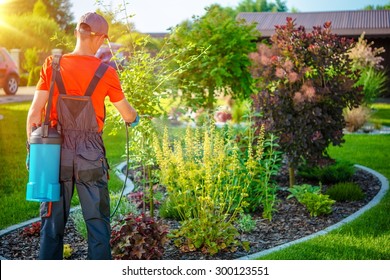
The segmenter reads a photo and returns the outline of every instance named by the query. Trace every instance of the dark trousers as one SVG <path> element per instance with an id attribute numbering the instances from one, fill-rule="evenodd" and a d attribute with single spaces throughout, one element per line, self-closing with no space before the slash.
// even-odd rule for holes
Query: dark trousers
<path id="1" fill-rule="evenodd" d="M 99 260 L 104 260 L 111 259 L 110 236 L 110 222 L 109 195 L 107 183 L 107 176 L 104 176 L 97 181 L 91 183 L 69 180 L 61 183 L 62 194 L 59 202 L 45 202 L 41 204 L 41 214 L 42 220 L 39 259 L 52 259 L 59 260 L 63 259 L 63 240 L 65 227 L 69 214 L 70 208 L 70 204 L 74 189 L 75 184 L 80 200 L 83 216 L 85 220 L 88 234 L 88 259 Z"/>

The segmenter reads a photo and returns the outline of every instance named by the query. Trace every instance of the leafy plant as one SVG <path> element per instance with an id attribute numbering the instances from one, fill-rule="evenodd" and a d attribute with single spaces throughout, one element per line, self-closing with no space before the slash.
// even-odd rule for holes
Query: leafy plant
<path id="1" fill-rule="evenodd" d="M 360 104 L 362 96 L 360 88 L 353 88 L 358 73 L 352 69 L 350 60 L 345 52 L 351 47 L 352 41 L 337 36 L 331 33 L 331 23 L 327 22 L 321 27 L 314 27 L 313 31 L 308 33 L 303 26 L 296 28 L 293 18 L 287 18 L 286 25 L 276 26 L 275 33 L 271 38 L 272 46 L 260 44 L 257 52 L 250 55 L 253 61 L 252 72 L 256 80 L 256 85 L 259 93 L 253 96 L 253 106 L 255 111 L 263 114 L 256 119 L 258 125 L 265 124 L 268 131 L 272 131 L 279 139 L 279 144 L 286 155 L 288 160 L 291 188 L 295 183 L 295 170 L 303 159 L 315 164 L 322 160 L 326 156 L 326 149 L 330 144 L 339 145 L 344 142 L 343 137 L 343 130 L 345 123 L 342 112 L 345 107 L 352 108 Z"/>
<path id="2" fill-rule="evenodd" d="M 161 259 L 164 251 L 164 245 L 167 241 L 167 235 L 168 233 L 167 226 L 163 225 L 161 221 L 157 221 L 153 218 L 142 214 L 136 217 L 132 214 L 128 214 L 125 218 L 118 221 L 112 228 L 111 239 L 110 243 L 112 247 L 112 254 L 114 259 L 129 260 L 152 260 Z"/>
<path id="3" fill-rule="evenodd" d="M 387 91 L 387 84 L 389 80 L 387 73 L 383 70 L 371 67 L 362 69 L 359 79 L 355 84 L 355 86 L 362 86 L 364 94 L 364 104 L 372 104 L 378 96 Z"/>
<path id="4" fill-rule="evenodd" d="M 298 174 L 304 178 L 311 180 L 316 180 L 324 184 L 333 184 L 335 183 L 349 181 L 352 177 L 355 172 L 355 167 L 350 162 L 344 161 L 336 161 L 335 163 L 326 165 L 321 167 L 317 166 L 301 166 L 298 170 Z"/>
<path id="5" fill-rule="evenodd" d="M 175 239 L 174 244 L 183 252 L 189 252 L 199 250 L 203 253 L 213 255 L 221 251 L 228 251 L 232 252 L 236 251 L 238 246 L 241 245 L 247 249 L 248 244 L 239 242 L 236 238 L 239 236 L 238 230 L 229 222 L 220 221 L 220 218 L 209 213 L 208 216 L 200 217 L 201 218 L 188 219 L 182 222 L 180 228 L 171 232 L 170 237 Z"/>
<path id="6" fill-rule="evenodd" d="M 319 194 L 321 190 L 321 187 L 317 186 L 313 186 L 309 184 L 303 184 L 301 185 L 294 185 L 293 187 L 288 189 L 288 191 L 291 193 L 288 197 L 287 195 L 287 199 L 289 199 L 293 197 L 297 199 L 299 202 L 305 193 L 310 193 Z"/>
<path id="7" fill-rule="evenodd" d="M 41 222 L 35 222 L 30 225 L 22 229 L 24 230 L 21 231 L 21 235 L 26 237 L 39 236 L 40 236 Z"/>
<path id="8" fill-rule="evenodd" d="M 243 232 L 248 233 L 253 231 L 256 227 L 256 220 L 254 220 L 250 214 L 247 214 L 241 213 L 239 218 L 237 221 L 238 228 Z"/>
<path id="9" fill-rule="evenodd" d="M 341 182 L 343 183 L 338 183 L 331 187 L 326 191 L 326 193 L 330 198 L 340 202 L 345 201 L 355 201 L 363 199 L 365 195 L 364 194 L 360 186 L 355 183 L 351 182 Z"/>
<path id="10" fill-rule="evenodd" d="M 300 197 L 299 202 L 305 206 L 308 210 L 310 214 L 310 215 L 315 217 L 320 215 L 329 214 L 332 212 L 332 206 L 335 202 L 334 200 L 330 199 L 328 195 L 320 194 L 316 193 L 306 192 Z"/>

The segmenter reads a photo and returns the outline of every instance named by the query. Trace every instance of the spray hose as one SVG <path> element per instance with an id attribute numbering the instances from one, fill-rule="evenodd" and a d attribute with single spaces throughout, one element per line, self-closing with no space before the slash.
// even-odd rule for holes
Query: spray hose
<path id="1" fill-rule="evenodd" d="M 113 212 L 110 216 L 111 219 L 116 213 L 119 207 L 119 205 L 123 196 L 127 181 L 129 173 L 129 128 L 127 127 L 131 126 L 127 123 L 125 123 L 126 133 L 126 171 L 125 178 L 121 192 L 120 196 L 115 207 Z M 139 118 L 137 114 L 137 116 L 139 122 Z"/>

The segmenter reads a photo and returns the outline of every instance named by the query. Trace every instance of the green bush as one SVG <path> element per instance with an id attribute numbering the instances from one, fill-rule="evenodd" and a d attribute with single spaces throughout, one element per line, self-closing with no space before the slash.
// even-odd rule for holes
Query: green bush
<path id="1" fill-rule="evenodd" d="M 328 166 L 320 167 L 316 166 L 312 167 L 306 165 L 300 167 L 298 171 L 298 175 L 309 180 L 316 180 L 324 184 L 334 184 L 336 183 L 350 181 L 355 172 L 355 167 L 350 163 L 346 161 L 337 161 L 333 164 L 327 165 Z"/>
<path id="2" fill-rule="evenodd" d="M 355 183 L 351 182 L 341 182 L 343 183 L 338 183 L 327 190 L 326 193 L 330 198 L 340 202 L 345 201 L 355 201 L 363 199 L 365 195 L 360 187 L 360 186 Z"/>
<path id="3" fill-rule="evenodd" d="M 332 211 L 332 206 L 335 202 L 334 200 L 330 199 L 328 195 L 313 193 L 308 192 L 304 194 L 303 194 L 299 201 L 301 203 L 306 207 L 310 214 L 310 215 L 315 217 L 318 216 L 326 214 L 330 214 Z"/>
<path id="4" fill-rule="evenodd" d="M 253 231 L 256 227 L 256 220 L 253 219 L 251 215 L 242 213 L 239 218 L 237 222 L 237 225 L 240 231 L 241 230 L 243 232 L 248 233 Z"/>

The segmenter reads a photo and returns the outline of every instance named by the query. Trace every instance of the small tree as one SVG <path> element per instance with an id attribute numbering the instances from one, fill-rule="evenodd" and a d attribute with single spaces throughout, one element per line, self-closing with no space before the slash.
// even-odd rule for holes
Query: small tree
<path id="1" fill-rule="evenodd" d="M 194 22 L 187 21 L 178 26 L 173 34 L 172 47 L 174 51 L 185 50 L 179 57 L 181 61 L 189 61 L 198 49 L 207 49 L 207 55 L 202 56 L 200 59 L 190 65 L 188 71 L 180 73 L 178 77 L 178 86 L 182 93 L 182 97 L 186 105 L 195 108 L 202 108 L 213 109 L 216 100 L 215 91 L 224 88 L 230 88 L 233 99 L 243 99 L 249 97 L 252 92 L 252 78 L 248 68 L 251 64 L 247 54 L 254 51 L 256 46 L 255 43 L 256 35 L 255 26 L 236 21 L 229 12 L 217 5 L 213 5 L 207 9 L 207 13 L 203 16 L 199 18 L 195 18 Z M 196 48 L 189 48 L 189 46 L 195 46 Z"/>
<path id="2" fill-rule="evenodd" d="M 314 27 L 313 32 L 307 33 L 303 26 L 296 28 L 293 18 L 287 18 L 286 25 L 276 27 L 275 33 L 272 37 L 272 47 L 263 44 L 259 45 L 258 52 L 251 54 L 253 62 L 252 73 L 257 79 L 257 86 L 260 92 L 253 96 L 255 110 L 262 112 L 262 117 L 259 117 L 258 122 L 266 124 L 267 128 L 277 134 L 280 139 L 280 144 L 288 160 L 290 175 L 290 186 L 294 185 L 294 170 L 303 158 L 312 164 L 321 164 L 326 157 L 326 149 L 329 144 L 340 145 L 343 141 L 343 130 L 345 123 L 342 113 L 345 107 L 355 107 L 361 102 L 362 96 L 360 88 L 353 88 L 356 73 L 353 72 L 349 58 L 346 52 L 351 46 L 352 41 L 337 36 L 331 33 L 331 23 L 327 22 L 322 27 Z"/>

